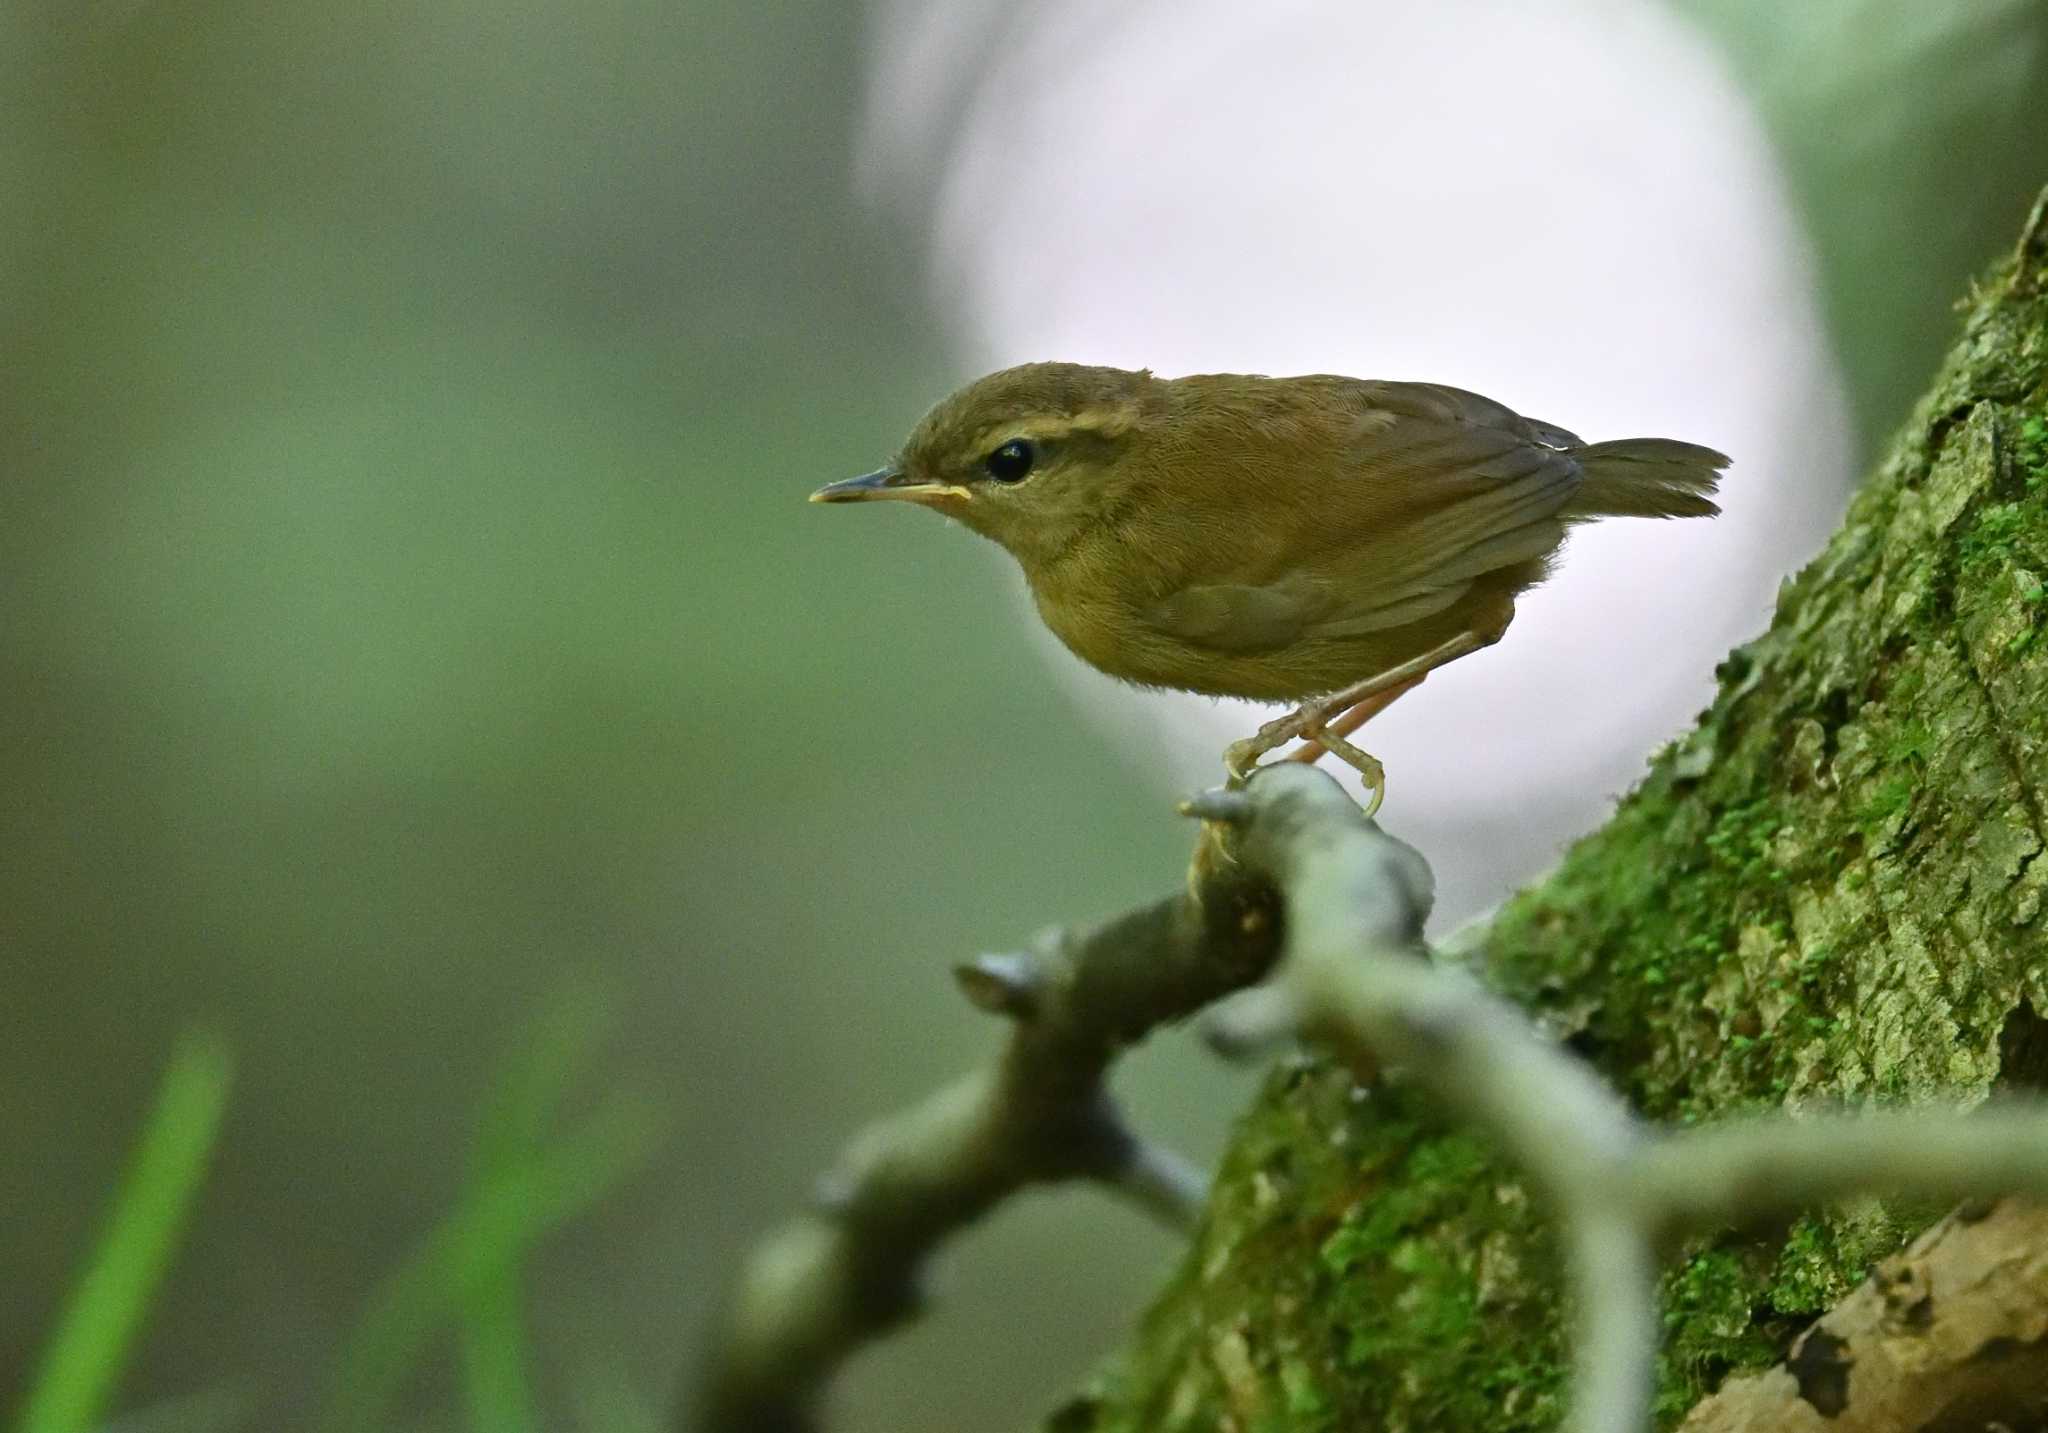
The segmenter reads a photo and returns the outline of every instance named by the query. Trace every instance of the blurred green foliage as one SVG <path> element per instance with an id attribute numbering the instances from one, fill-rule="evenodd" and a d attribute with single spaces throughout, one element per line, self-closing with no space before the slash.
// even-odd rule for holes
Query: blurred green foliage
<path id="1" fill-rule="evenodd" d="M 1814 244 L 1817 278 L 1866 458 L 1901 421 L 1951 340 L 1963 282 L 2015 233 L 2034 195 L 2048 178 L 2048 7 L 2039 0 L 1973 0 L 1931 5 L 1922 0 L 1669 0 L 1721 44 L 1739 81 L 1754 96 Z"/>
<path id="2" fill-rule="evenodd" d="M 902 514 L 852 530 L 803 503 L 817 481 L 868 466 L 948 371 L 915 290 L 917 256 L 892 248 L 849 191 L 864 16 L 829 6 L 228 4 L 17 6 L 0 11 L 0 348 L 7 374 L 0 433 L 0 940 L 8 1038 L 0 1043 L 1 1228 L 0 1405 L 17 1406 L 81 1261 L 172 1032 L 203 1018 L 237 1051 L 237 1096 L 182 1258 L 146 1322 L 117 1406 L 144 1409 L 248 1376 L 272 1427 L 314 1423 L 363 1309 L 410 1299 L 384 1272 L 471 1236 L 519 1246 L 549 1210 L 476 1202 L 486 1154 L 464 1148 L 474 1094 L 547 993 L 581 974 L 617 993 L 597 1086 L 656 1094 L 676 1135 L 619 1194 L 529 1252 L 516 1273 L 528 1301 L 523 1391 L 474 1337 L 413 1344 L 394 1416 L 431 1419 L 491 1399 L 553 1427 L 610 1398 L 662 1406 L 735 1253 L 860 1121 L 953 1073 L 986 1039 L 943 973 L 958 954 L 1149 895 L 1179 864 L 1186 833 L 1071 715 L 1004 611 L 1010 597 L 976 548 Z M 938 1328 L 863 1372 L 854 1407 L 913 1407 L 936 1429 L 1040 1389 L 1102 1345 L 1169 1245 L 1121 1212 L 1085 1202 L 1005 1222 L 963 1272 L 954 1307 L 1007 1308 L 1049 1330 L 1047 1363 L 915 1396 L 935 1347 L 964 1364 L 1002 1335 L 994 1320 Z M 479 1327 L 504 1289 L 485 1278 L 433 1316 Z M 1224 1077 L 1199 1073 L 1178 1122 L 1199 1136 Z M 566 1175 L 529 1180 L 526 1193 L 572 1201 Z"/>
<path id="3" fill-rule="evenodd" d="M 496 1082 L 479 1127 L 468 1194 L 385 1280 L 338 1351 L 319 1427 L 339 1433 L 396 1427 L 401 1397 L 437 1338 L 453 1329 L 459 1339 L 468 1427 L 478 1433 L 515 1433 L 544 1426 L 532 1388 L 521 1271 L 530 1245 L 552 1227 L 577 1216 L 648 1160 L 660 1139 L 661 1117 L 640 1097 L 614 1095 L 557 1142 L 548 1137 L 570 1085 L 611 1025 L 606 1002 L 591 988 L 556 997 Z M 69 1301 L 23 1406 L 18 1433 L 82 1433 L 102 1424 L 141 1326 L 198 1194 L 224 1113 L 230 1065 L 226 1049 L 211 1035 L 187 1035 L 175 1054 L 109 1222 Z M 141 1416 L 146 1428 L 223 1430 L 249 1422 L 261 1402 L 252 1388 L 228 1386 L 163 1403 Z M 582 1403 L 603 1426 L 630 1427 L 640 1405 L 628 1373 L 598 1364 L 585 1380 Z"/>
<path id="4" fill-rule="evenodd" d="M 848 183 L 867 33 L 859 8 L 796 0 L 741 7 L 609 0 L 587 6 L 219 1 L 0 9 L 0 680 L 0 993 L 6 1000 L 0 1400 L 17 1407 L 83 1349 L 57 1411 L 134 1407 L 137 1428 L 385 1419 L 409 1426 L 647 1427 L 743 1244 L 801 1194 L 846 1131 L 949 1076 L 987 1043 L 942 972 L 958 955 L 1156 894 L 1181 866 L 1188 834 L 1073 716 L 1008 612 L 1007 578 L 966 540 L 913 513 L 818 514 L 801 499 L 820 480 L 869 467 L 921 403 L 956 377 L 919 290 L 921 215 L 864 215 Z M 2040 7 L 1686 0 L 1759 91 L 1807 215 L 1860 412 L 1883 428 L 1931 361 L 1948 302 L 2039 181 Z M 947 1288 L 949 1315 L 861 1364 L 848 1391 L 849 1427 L 947 1430 L 1015 1417 L 1104 1348 L 1172 1246 L 1125 1214 L 1080 1197 L 1027 1204 L 975 1239 Z M 147 1310 L 140 1277 L 109 1303 L 78 1277 L 108 1198 L 167 1041 L 199 1020 L 236 1051 L 236 1101 L 217 1138 L 204 1100 L 164 1139 L 214 1156 L 183 1255 Z M 1201 1152 L 1240 1098 L 1237 1079 L 1172 1050 L 1126 1079 L 1147 1128 Z M 578 1104 L 573 1086 L 659 1095 L 662 1118 L 631 1099 Z M 472 1148 L 461 1137 L 481 1088 L 498 1096 Z M 614 999 L 546 1004 L 578 979 Z M 128 1331 L 142 1335 L 110 1405 Z"/>

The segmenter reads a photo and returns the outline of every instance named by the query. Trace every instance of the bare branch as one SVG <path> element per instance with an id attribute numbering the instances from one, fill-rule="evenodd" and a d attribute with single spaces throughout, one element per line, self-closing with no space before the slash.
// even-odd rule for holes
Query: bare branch
<path id="1" fill-rule="evenodd" d="M 1632 1221 L 1600 1210 L 1575 1214 L 1568 1222 L 1567 1254 L 1577 1314 L 1573 1427 L 1580 1433 L 1643 1433 L 1653 1391 L 1659 1326 L 1656 1261 L 1643 1230 Z"/>
<path id="2" fill-rule="evenodd" d="M 1272 889 L 1226 855 L 1212 830 L 1199 842 L 1185 891 L 1078 934 L 1053 931 L 1024 953 L 986 956 L 957 968 L 956 975 L 973 1004 L 1014 1021 L 1007 1044 L 994 1062 L 856 1137 L 824 1181 L 818 1205 L 764 1242 L 744 1267 L 694 1399 L 679 1413 L 679 1424 L 709 1433 L 802 1433 L 817 1426 L 815 1404 L 834 1370 L 859 1347 L 917 1314 L 921 1267 L 944 1240 L 1012 1194 L 1033 1184 L 1082 1178 L 1100 1183 L 1175 1228 L 1188 1228 L 1206 1192 L 1199 1172 L 1129 1133 L 1103 1085 L 1105 1070 L 1120 1052 L 1146 1034 L 1264 976 L 1280 949 L 1277 910 Z"/>
<path id="3" fill-rule="evenodd" d="M 985 1011 L 1027 1019 L 1036 1013 L 1039 995 L 1047 977 L 1043 963 L 1028 953 L 1002 953 L 985 955 L 955 967 L 955 979 L 971 1002 Z"/>
<path id="4" fill-rule="evenodd" d="M 1907 1196 L 1959 1198 L 2029 1192 L 2048 1196 L 2048 1130 L 2040 1101 L 1997 1103 L 1963 1118 L 1946 1111 L 1906 1111 L 1765 1119 L 1674 1133 L 1647 1152 L 1635 1170 L 1636 1191 L 1647 1208 L 1670 1220 L 1681 1233 L 1793 1212 L 1852 1191 L 1881 1190 Z"/>
<path id="5" fill-rule="evenodd" d="M 1192 1230 L 1208 1194 L 1208 1179 L 1183 1157 L 1162 1146 L 1141 1141 L 1135 1142 L 1123 1167 L 1101 1180 L 1108 1188 L 1169 1227 L 1185 1232 Z"/>

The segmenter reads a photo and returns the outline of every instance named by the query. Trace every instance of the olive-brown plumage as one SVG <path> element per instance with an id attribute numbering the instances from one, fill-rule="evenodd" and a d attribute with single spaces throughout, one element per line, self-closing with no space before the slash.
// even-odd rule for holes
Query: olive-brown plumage
<path id="1" fill-rule="evenodd" d="M 1308 704 L 1232 750 L 1233 771 L 1294 736 L 1312 737 L 1361 766 L 1377 789 L 1377 763 L 1342 740 L 1346 709 L 1376 710 L 1435 666 L 1498 639 L 1512 618 L 1515 596 L 1544 577 L 1571 524 L 1608 515 L 1709 516 L 1723 455 L 1671 439 L 1635 439 L 1592 444 L 1467 391 L 1431 384 L 1310 376 L 1195 375 L 1171 380 L 1115 368 L 1040 362 L 989 374 L 934 406 L 886 469 L 820 489 L 817 501 L 904 497 L 934 507 L 1006 547 L 1020 563 L 1041 617 L 1073 652 L 1108 674 L 1145 685 Z"/>

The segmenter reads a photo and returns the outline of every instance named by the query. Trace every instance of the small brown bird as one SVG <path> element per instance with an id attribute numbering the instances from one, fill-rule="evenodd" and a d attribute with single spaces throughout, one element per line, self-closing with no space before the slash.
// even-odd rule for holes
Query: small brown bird
<path id="1" fill-rule="evenodd" d="M 987 375 L 934 406 L 887 467 L 818 489 L 813 502 L 900 498 L 935 508 L 1003 546 L 1019 561 L 1042 619 L 1075 654 L 1108 674 L 1141 685 L 1301 704 L 1225 752 L 1231 778 L 1241 780 L 1264 753 L 1300 737 L 1309 760 L 1331 750 L 1363 773 L 1376 811 L 1385 787 L 1383 768 L 1344 737 L 1435 668 L 1499 640 L 1512 619 L 1516 595 L 1544 578 L 1571 525 L 1605 516 L 1709 516 L 1724 455 L 1690 443 L 1652 437 L 1593 443 L 1456 387 L 1319 375 L 1282 378 L 1219 374 L 1160 379 L 1148 371 L 1038 362 Z"/>

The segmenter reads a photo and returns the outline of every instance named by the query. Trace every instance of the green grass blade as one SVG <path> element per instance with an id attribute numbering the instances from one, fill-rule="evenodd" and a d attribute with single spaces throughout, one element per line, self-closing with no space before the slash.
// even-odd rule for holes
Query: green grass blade
<path id="1" fill-rule="evenodd" d="M 462 1203 L 386 1281 L 342 1353 L 322 1427 L 329 1433 L 357 1433 L 386 1426 L 392 1403 L 432 1337 L 453 1319 L 478 1281 L 489 1279 L 550 1228 L 580 1213 L 647 1161 L 661 1142 L 661 1124 L 651 1104 L 621 1096 L 607 1103 L 579 1129 L 511 1174 L 472 1190 Z"/>
<path id="2" fill-rule="evenodd" d="M 519 1261 L 515 1253 L 502 1266 L 476 1278 L 464 1294 L 459 1323 L 460 1365 L 469 1425 L 477 1433 L 536 1433 L 539 1423 L 527 1367 Z"/>
<path id="3" fill-rule="evenodd" d="M 526 1162 L 541 1145 L 567 1091 L 586 1068 L 613 1027 L 612 1001 L 599 986 L 579 984 L 566 989 L 546 1004 L 520 1048 L 493 1083 L 491 1097 L 481 1118 L 471 1167 L 476 1177 L 487 1178 Z"/>
<path id="4" fill-rule="evenodd" d="M 610 1008 L 601 989 L 575 988 L 550 1003 L 512 1064 L 497 1081 L 480 1126 L 472 1164 L 473 1183 L 486 1188 L 514 1176 L 520 1167 L 534 1159 L 566 1093 L 610 1028 Z M 463 1391 L 471 1428 L 478 1433 L 534 1433 L 540 1426 L 528 1370 L 523 1313 L 522 1250 L 513 1247 L 494 1263 L 485 1257 L 466 1284 L 460 1308 L 459 1339 Z"/>
<path id="5" fill-rule="evenodd" d="M 177 1044 L 140 1143 L 132 1157 L 106 1227 L 66 1305 L 16 1424 L 19 1433 L 82 1433 L 100 1420 L 125 1368 L 132 1343 L 179 1242 L 215 1145 L 231 1079 L 231 1060 L 224 1043 L 210 1034 L 189 1031 Z"/>

